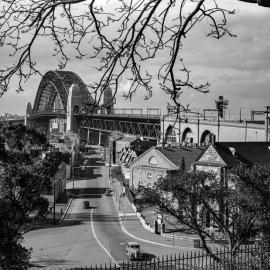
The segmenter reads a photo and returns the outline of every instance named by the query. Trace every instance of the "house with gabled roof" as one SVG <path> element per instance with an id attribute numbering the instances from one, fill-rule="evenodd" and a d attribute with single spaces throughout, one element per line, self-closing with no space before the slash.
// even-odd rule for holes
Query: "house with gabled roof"
<path id="1" fill-rule="evenodd" d="M 250 166 L 255 163 L 270 167 L 270 142 L 216 142 L 212 140 L 211 142 L 200 155 L 199 155 L 194 163 L 194 169 L 200 171 L 213 172 L 217 175 L 217 179 L 221 181 L 227 185 L 232 185 L 227 178 L 228 170 L 232 168 L 241 164 L 243 165 Z M 210 226 L 212 222 L 209 212 L 203 207 L 198 207 L 198 212 L 204 224 L 208 227 Z M 221 202 L 217 203 L 216 201 L 217 211 L 225 213 L 224 206 Z"/>
<path id="2" fill-rule="evenodd" d="M 194 164 L 196 170 L 211 171 L 215 172 L 219 177 L 226 174 L 226 170 L 236 166 L 242 164 L 249 166 L 256 163 L 265 165 L 270 167 L 270 142 L 211 142 L 205 149 L 196 160 Z"/>
<path id="3" fill-rule="evenodd" d="M 192 169 L 193 164 L 204 148 L 200 147 L 163 147 L 165 148 L 157 147 L 152 147 L 143 153 L 138 157 L 130 163 L 130 178 L 129 185 L 131 189 L 137 189 L 141 186 L 148 187 L 153 186 L 156 181 L 160 178 L 177 171 L 181 168 L 187 170 Z"/>

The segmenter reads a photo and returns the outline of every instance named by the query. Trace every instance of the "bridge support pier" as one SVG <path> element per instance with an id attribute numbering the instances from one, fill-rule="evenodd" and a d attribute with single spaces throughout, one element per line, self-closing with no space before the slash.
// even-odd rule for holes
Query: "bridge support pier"
<path id="1" fill-rule="evenodd" d="M 102 133 L 100 130 L 98 133 L 98 144 L 100 147 L 101 143 Z"/>
<path id="2" fill-rule="evenodd" d="M 90 129 L 87 129 L 87 145 L 89 145 L 90 137 Z"/>

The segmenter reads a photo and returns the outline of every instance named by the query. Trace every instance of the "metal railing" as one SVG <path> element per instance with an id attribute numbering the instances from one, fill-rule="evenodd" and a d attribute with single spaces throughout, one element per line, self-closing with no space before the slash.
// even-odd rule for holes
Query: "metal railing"
<path id="1" fill-rule="evenodd" d="M 88 269 L 95 270 L 101 269 L 114 270 L 131 270 L 135 269 L 148 270 L 268 270 L 270 267 L 270 257 L 269 253 L 270 249 L 265 247 L 256 247 L 246 246 L 241 248 L 237 254 L 232 254 L 232 252 L 224 250 L 217 251 L 214 254 L 219 260 L 214 259 L 214 257 L 208 255 L 202 251 L 195 252 L 178 255 L 174 255 L 163 257 L 154 257 L 154 255 L 146 254 L 144 258 L 139 260 L 125 261 L 119 262 L 116 264 L 107 264 L 84 267 L 64 268 L 67 270 L 84 270 Z"/>

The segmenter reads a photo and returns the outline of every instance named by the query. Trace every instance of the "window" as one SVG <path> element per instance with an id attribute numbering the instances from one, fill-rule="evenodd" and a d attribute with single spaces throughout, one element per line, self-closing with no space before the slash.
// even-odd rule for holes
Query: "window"
<path id="1" fill-rule="evenodd" d="M 168 142 L 175 143 L 176 141 L 176 133 L 174 129 L 172 129 L 170 133 L 168 135 Z"/>
<path id="2" fill-rule="evenodd" d="M 152 178 L 153 174 L 150 172 L 151 173 L 147 173 L 147 178 Z"/>
<path id="3" fill-rule="evenodd" d="M 158 164 L 157 158 L 153 156 L 149 159 L 149 164 L 156 165 Z"/>

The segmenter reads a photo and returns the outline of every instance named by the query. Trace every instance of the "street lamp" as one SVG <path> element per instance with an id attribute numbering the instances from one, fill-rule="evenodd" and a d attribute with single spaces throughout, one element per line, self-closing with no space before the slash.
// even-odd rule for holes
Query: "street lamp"
<path id="1" fill-rule="evenodd" d="M 54 175 L 53 182 L 53 213 L 54 211 L 53 216 L 53 223 L 55 224 L 56 217 L 55 204 L 56 204 L 55 200 L 56 202 L 55 197 L 55 177 Z"/>
<path id="2" fill-rule="evenodd" d="M 244 107 L 240 107 L 239 121 L 241 124 L 242 120 L 242 116 L 241 118 L 242 114 L 242 109 L 246 108 Z"/>

